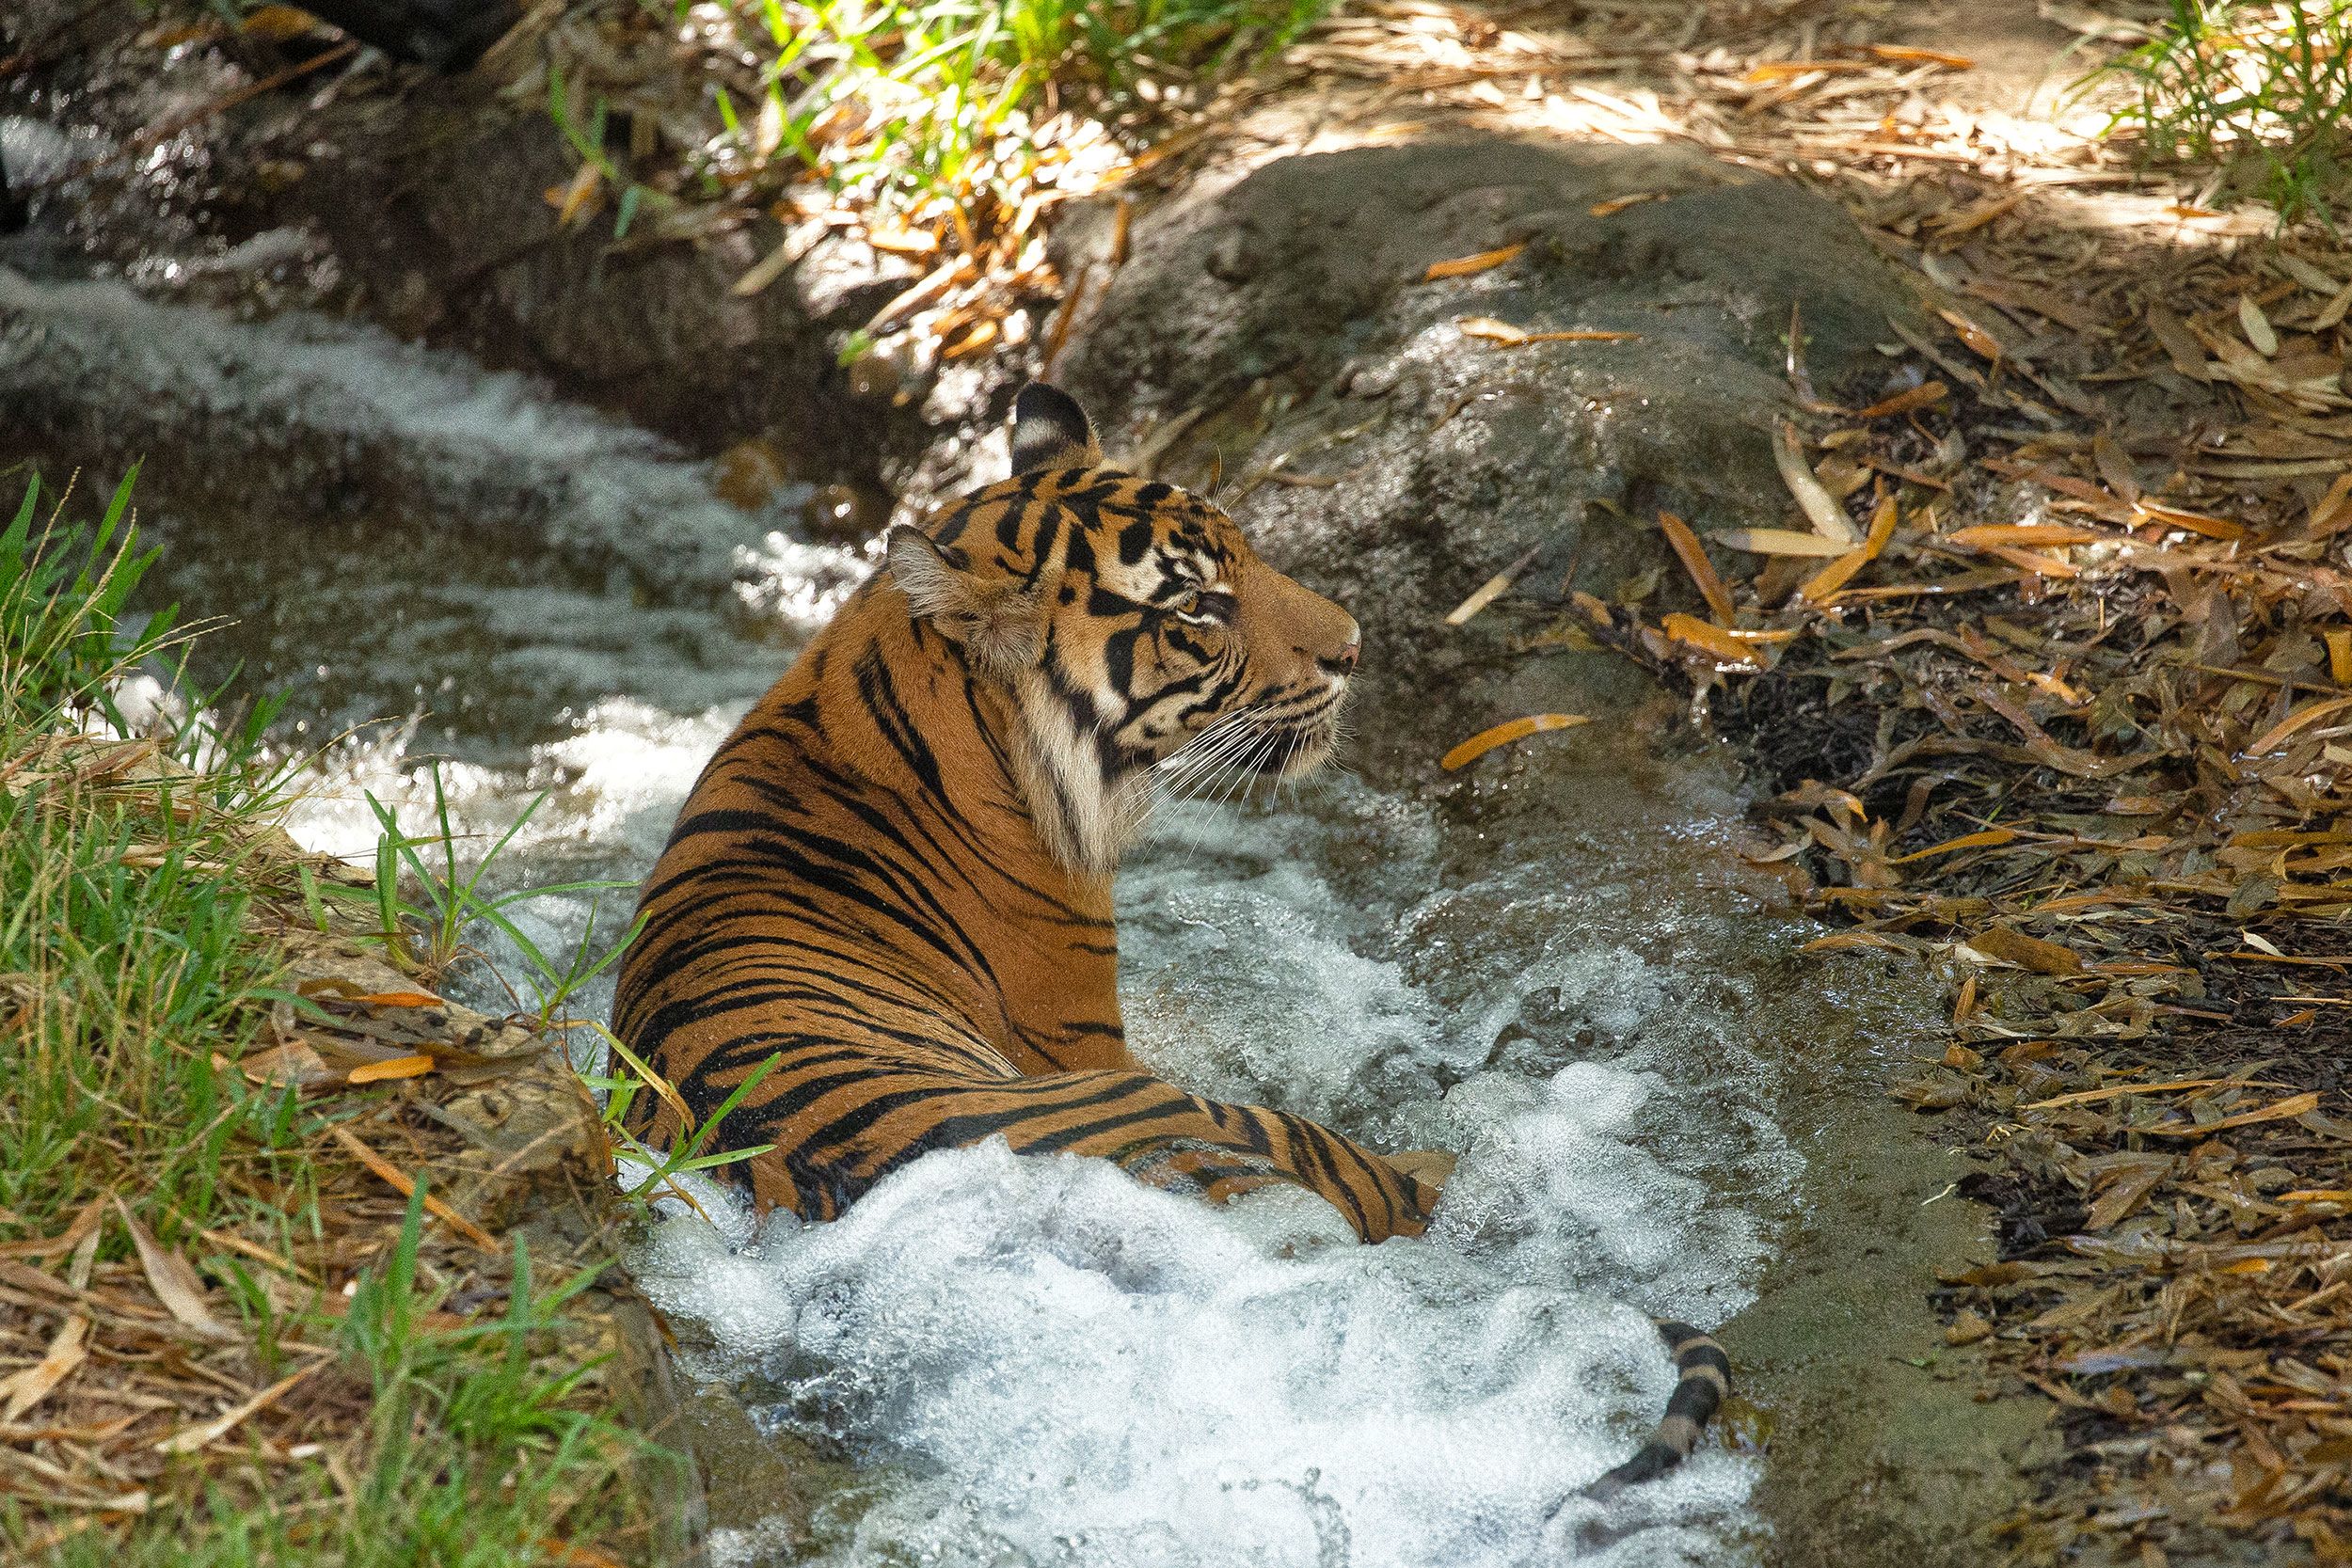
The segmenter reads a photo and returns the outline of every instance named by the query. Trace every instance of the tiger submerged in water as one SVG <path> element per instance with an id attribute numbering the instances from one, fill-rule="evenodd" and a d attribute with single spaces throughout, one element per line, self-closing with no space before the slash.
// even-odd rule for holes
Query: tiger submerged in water
<path id="1" fill-rule="evenodd" d="M 1311 771 L 1327 756 L 1360 641 L 1352 616 L 1262 562 L 1226 514 L 1196 495 L 1104 466 L 1086 415 L 1058 389 L 1033 384 L 1015 401 L 1011 476 L 886 537 L 886 567 L 850 597 L 716 753 L 693 789 L 640 899 L 643 927 L 623 962 L 614 1006 L 615 1034 L 673 1085 L 699 1122 L 772 1056 L 777 1060 L 715 1133 L 717 1148 L 773 1145 L 742 1164 L 755 1205 L 827 1220 L 922 1153 L 1001 1137 L 1015 1152 L 1101 1156 L 1144 1181 L 1221 1201 L 1273 1182 L 1302 1186 L 1336 1206 L 1366 1243 L 1422 1232 L 1454 1161 L 1434 1150 L 1383 1156 L 1304 1117 L 1195 1097 L 1141 1069 L 1125 1048 L 1111 878 L 1122 841 L 1147 812 L 1157 776 L 1224 768 L 1277 776 Z M 1590 1489 L 1600 1495 L 1659 1473 L 1687 1456 L 1727 1387 L 1728 1364 L 1714 1342 L 1686 1324 L 1661 1323 L 1681 1375 L 1664 1420 L 1644 1449 Z M 664 1148 L 683 1132 L 673 1107 L 645 1095 L 634 1133 Z"/>

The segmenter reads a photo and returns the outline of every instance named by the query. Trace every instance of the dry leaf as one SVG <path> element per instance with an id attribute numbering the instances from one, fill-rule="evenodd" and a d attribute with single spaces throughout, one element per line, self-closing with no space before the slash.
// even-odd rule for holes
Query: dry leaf
<path id="1" fill-rule="evenodd" d="M 1738 529 L 1719 531 L 1712 536 L 1717 543 L 1750 553 L 1769 555 L 1830 558 L 1846 554 L 1853 544 L 1818 535 L 1777 529 Z"/>
<path id="2" fill-rule="evenodd" d="M 1775 420 L 1772 447 L 1776 467 L 1805 516 L 1819 534 L 1846 547 L 1857 543 L 1861 537 L 1840 506 L 1821 483 L 1801 453 L 1797 433 L 1793 424 L 1785 418 Z"/>
<path id="3" fill-rule="evenodd" d="M 548 204 L 557 209 L 558 228 L 568 227 L 593 209 L 598 194 L 602 175 L 597 164 L 582 163 L 567 184 L 548 188 L 544 197 Z"/>
<path id="4" fill-rule="evenodd" d="M 1944 401 L 1948 394 L 1948 388 L 1941 380 L 1930 380 L 1918 386 L 1884 398 L 1855 412 L 1853 418 L 1866 421 L 1912 412 Z"/>
<path id="5" fill-rule="evenodd" d="M 435 1066 L 435 1059 L 427 1054 L 419 1053 L 395 1057 L 357 1067 L 350 1070 L 346 1081 L 354 1086 L 376 1082 L 415 1078 L 431 1072 Z"/>
<path id="6" fill-rule="evenodd" d="M 2237 310 L 2240 325 L 2249 342 L 2265 357 L 2276 356 L 2280 346 L 2276 333 L 2266 317 L 2250 297 L 2241 293 L 2238 298 Z"/>
<path id="7" fill-rule="evenodd" d="M 1951 326 L 1954 331 L 1970 349 L 1996 366 L 2003 361 L 2004 354 L 2001 343 L 1989 331 L 1970 318 L 1957 311 L 1939 307 L 1935 312 Z"/>
<path id="8" fill-rule="evenodd" d="M 2264 756 L 2275 752 L 2291 736 L 2312 723 L 2352 706 L 2352 696 L 2323 699 L 2308 704 L 2247 745 L 2245 754 L 2250 757 Z"/>
<path id="9" fill-rule="evenodd" d="M 1443 618 L 1447 626 L 1459 626 L 1467 624 L 1511 587 L 1519 574 L 1531 564 L 1542 548 L 1540 543 L 1527 548 L 1511 563 L 1483 583 Z"/>
<path id="10" fill-rule="evenodd" d="M 320 1359 L 303 1367 L 226 1412 L 211 1419 L 184 1429 L 154 1444 L 154 1451 L 169 1454 L 185 1454 L 202 1449 L 284 1395 L 326 1362 Z"/>
<path id="11" fill-rule="evenodd" d="M 53 1338 L 40 1360 L 0 1382 L 0 1421 L 15 1422 L 49 1394 L 82 1364 L 88 1354 L 86 1339 L 91 1324 L 88 1319 L 78 1315 L 69 1317 Z"/>
<path id="12" fill-rule="evenodd" d="M 2260 1109 L 2225 1117 L 2204 1123 L 2187 1122 L 2137 1127 L 2133 1131 L 2148 1135 L 2201 1137 L 2213 1132 L 2235 1127 L 2299 1117 L 2317 1108 L 2321 1097 L 2319 1091 L 2307 1091 L 2288 1097 Z"/>
<path id="13" fill-rule="evenodd" d="M 1609 216 L 1636 205 L 1666 199 L 1666 192 L 1641 192 L 1595 203 L 1588 210 L 1588 215 L 1597 218 Z"/>
<path id="14" fill-rule="evenodd" d="M 2007 927 L 1992 926 L 1968 938 L 1965 946 L 1989 958 L 2015 964 L 2032 972 L 2048 974 L 2072 974 L 2083 971 L 2081 957 L 2064 946 L 2032 938 Z"/>
<path id="15" fill-rule="evenodd" d="M 1887 864 L 1898 865 L 1968 848 L 1996 847 L 2015 842 L 2020 836 L 2014 830 L 1992 829 L 1962 835 L 1889 860 Z"/>
<path id="16" fill-rule="evenodd" d="M 1951 543 L 1973 546 L 1999 546 L 2049 547 L 2088 544 L 2117 536 L 2076 526 L 2054 524 L 1989 524 L 1962 528 L 1946 536 Z"/>
<path id="17" fill-rule="evenodd" d="M 1729 631 L 1694 616 L 1678 612 L 1665 615 L 1660 627 L 1670 638 L 1703 650 L 1726 663 L 1752 664 L 1758 659 L 1755 650 Z"/>
<path id="18" fill-rule="evenodd" d="M 1428 265 L 1422 278 L 1424 282 L 1473 275 L 1505 264 L 1518 256 L 1526 247 L 1526 241 L 1521 241 L 1490 250 L 1453 260 L 1437 261 Z"/>
<path id="19" fill-rule="evenodd" d="M 1971 70 L 1977 64 L 1972 57 L 1953 53 L 1914 46 L 1888 44 L 1872 44 L 1867 47 L 1870 54 L 1881 59 L 1897 62 L 1939 64 L 1954 70 Z"/>
<path id="20" fill-rule="evenodd" d="M 365 1144 L 345 1127 L 339 1125 L 331 1130 L 333 1136 L 368 1169 L 407 1198 L 416 1195 L 416 1181 Z M 422 1199 L 423 1207 L 477 1245 L 493 1252 L 502 1251 L 496 1240 L 437 1196 L 427 1193 Z"/>
<path id="21" fill-rule="evenodd" d="M 1731 594 L 1707 556 L 1701 542 L 1686 522 L 1673 514 L 1661 510 L 1659 514 L 1660 526 L 1678 559 L 1713 614 L 1722 622 L 1730 622 L 1736 617 Z"/>
<path id="22" fill-rule="evenodd" d="M 1579 726 L 1592 721 L 1586 716 L 1557 713 L 1545 713 L 1512 720 L 1483 731 L 1453 748 L 1440 760 L 1440 768 L 1448 771 L 1456 770 L 1489 751 L 1535 734 Z"/>
<path id="23" fill-rule="evenodd" d="M 1456 326 L 1467 336 L 1486 340 L 1503 347 L 1518 347 L 1534 343 L 1563 341 L 1638 341 L 1640 334 L 1630 332 L 1589 330 L 1559 330 L 1531 331 L 1487 317 L 1466 317 L 1457 320 Z"/>
<path id="24" fill-rule="evenodd" d="M 118 1196 L 115 1205 L 128 1230 L 149 1283 L 157 1299 L 178 1323 L 203 1338 L 227 1342 L 239 1337 L 212 1314 L 206 1303 L 203 1286 L 190 1264 L 177 1253 L 165 1249 Z"/>

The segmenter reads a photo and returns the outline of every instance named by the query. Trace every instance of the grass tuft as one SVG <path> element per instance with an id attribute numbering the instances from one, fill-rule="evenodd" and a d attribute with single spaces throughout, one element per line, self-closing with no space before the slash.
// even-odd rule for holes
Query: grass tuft
<path id="1" fill-rule="evenodd" d="M 2137 128 L 2153 160 L 2215 165 L 2219 175 L 2217 196 L 2264 198 L 2278 209 L 2282 222 L 2308 215 L 2331 223 L 2348 175 L 2344 118 L 2352 101 L 2352 0 L 2300 0 L 2254 6 L 2232 0 L 2169 0 L 2169 12 L 2152 39 L 2085 78 L 2085 87 L 2116 75 L 2129 80 L 2136 97 L 2109 124 Z"/>
<path id="2" fill-rule="evenodd" d="M 138 618 L 125 609 L 152 556 L 138 550 L 126 482 L 97 523 L 74 527 L 33 487 L 0 537 L 0 1557 L 91 1568 L 332 1563 L 347 1568 L 643 1561 L 657 1539 L 646 1484 L 662 1461 L 618 1416 L 578 1299 L 604 1275 L 593 1234 L 547 1228 L 558 1279 L 518 1235 L 501 1252 L 454 1207 L 509 1202 L 544 1227 L 553 1216 L 479 1175 L 427 1193 L 471 1148 L 441 1124 L 465 1089 L 434 1072 L 371 1086 L 334 1073 L 285 1082 L 247 1069 L 274 1051 L 365 1047 L 381 1011 L 290 983 L 299 954 L 358 952 L 373 894 L 342 886 L 341 920 L 319 898 L 320 872 L 274 825 L 288 779 L 261 745 L 268 704 L 221 725 L 222 693 L 193 692 L 176 660 L 185 640 L 169 612 Z M 496 1079 L 500 1096 L 571 1105 L 578 1091 L 524 1071 L 528 1048 Z"/>
<path id="3" fill-rule="evenodd" d="M 757 10 L 767 35 L 766 105 L 742 127 L 755 152 L 763 136 L 779 142 L 838 187 L 864 195 L 884 209 L 933 196 L 960 200 L 994 176 L 998 165 L 1035 157 L 1033 127 L 1041 107 L 1073 106 L 1104 119 L 1132 109 L 1161 83 L 1188 83 L 1291 42 L 1328 8 L 1329 0 L 1134 0 L 1106 6 L 1055 0 L 763 0 Z"/>

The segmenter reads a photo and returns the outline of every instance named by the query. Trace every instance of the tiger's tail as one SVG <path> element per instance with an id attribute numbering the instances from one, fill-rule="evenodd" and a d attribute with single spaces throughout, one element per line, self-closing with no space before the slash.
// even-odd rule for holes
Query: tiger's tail
<path id="1" fill-rule="evenodd" d="M 1604 1501 L 1626 1488 L 1654 1480 L 1682 1463 L 1692 1451 L 1708 1424 L 1730 1391 L 1730 1363 L 1718 1342 L 1692 1325 L 1661 1318 L 1654 1321 L 1678 1370 L 1678 1380 L 1657 1429 L 1634 1456 L 1583 1488 L 1583 1496 Z"/>

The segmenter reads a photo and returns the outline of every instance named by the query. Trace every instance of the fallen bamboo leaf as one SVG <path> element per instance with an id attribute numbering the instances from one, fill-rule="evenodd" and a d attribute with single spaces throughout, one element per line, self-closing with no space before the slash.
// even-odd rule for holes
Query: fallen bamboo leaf
<path id="1" fill-rule="evenodd" d="M 1775 421 L 1772 447 L 1777 468 L 1800 508 L 1818 533 L 1845 546 L 1859 543 L 1860 535 L 1836 500 L 1828 493 L 1801 453 L 1795 426 L 1784 417 Z"/>
<path id="2" fill-rule="evenodd" d="M 1938 308 L 1936 312 L 1972 351 L 1996 367 L 2004 360 L 2004 351 L 1998 340 L 1985 328 L 1961 312 L 1945 308 Z"/>
<path id="3" fill-rule="evenodd" d="M 2175 371 L 2186 377 L 2201 382 L 2211 380 L 2212 367 L 2201 344 L 2179 317 L 2162 306 L 2151 306 L 2147 315 L 2147 325 Z"/>
<path id="4" fill-rule="evenodd" d="M 2112 1085 L 2098 1089 L 2080 1091 L 2020 1105 L 2020 1110 L 2033 1110 L 2100 1101 L 2120 1097 L 2222 1086 L 2278 1086 L 2252 1080 L 2207 1077 L 2177 1079 L 2154 1083 Z"/>
<path id="5" fill-rule="evenodd" d="M 300 38 L 319 29 L 321 23 L 308 12 L 289 6 L 269 3 L 246 13 L 238 23 L 238 31 L 279 42 Z"/>
<path id="6" fill-rule="evenodd" d="M 1818 605 L 1835 596 L 1871 558 L 1871 552 L 1865 547 L 1858 546 L 1836 558 L 1803 584 L 1798 595 L 1808 603 Z"/>
<path id="7" fill-rule="evenodd" d="M 1742 80 L 1752 83 L 1769 83 L 1806 74 L 1835 74 L 1858 72 L 1870 69 L 1866 62 L 1850 60 L 1796 59 L 1782 61 L 1769 61 L 1756 65 L 1743 75 Z"/>
<path id="8" fill-rule="evenodd" d="M 389 991 L 359 994 L 347 999 L 361 1005 L 404 1008 L 440 1007 L 448 1005 L 442 998 L 420 991 Z"/>
<path id="9" fill-rule="evenodd" d="M 1708 653 L 1725 662 L 1750 664 L 1756 662 L 1756 656 L 1754 650 L 1726 629 L 1694 616 L 1676 611 L 1661 618 L 1661 628 L 1668 637 Z"/>
<path id="10" fill-rule="evenodd" d="M 1508 721 L 1481 732 L 1450 750 L 1440 760 L 1441 768 L 1448 771 L 1456 770 L 1489 751 L 1536 734 L 1580 726 L 1591 721 L 1587 716 L 1554 713 L 1544 713 Z"/>
<path id="11" fill-rule="evenodd" d="M 2296 1117 L 2316 1109 L 2321 1098 L 2319 1091 L 2305 1091 L 2256 1110 L 2225 1117 L 2210 1122 L 2165 1124 L 2133 1128 L 2135 1133 L 2169 1137 L 2191 1136 L 2201 1137 L 2218 1131 L 2273 1120 Z"/>
<path id="12" fill-rule="evenodd" d="M 2240 293 L 2237 304 L 2237 313 L 2241 327 L 2249 342 L 2265 357 L 2276 357 L 2280 345 L 2276 333 L 2266 317 L 2251 298 Z"/>
<path id="13" fill-rule="evenodd" d="M 2188 511 L 2143 497 L 2135 505 L 2136 513 L 2150 521 L 2185 530 L 2225 541 L 2243 538 L 2247 531 L 2243 525 L 2224 519 Z"/>
<path id="14" fill-rule="evenodd" d="M 1803 952 L 1820 952 L 1854 949 L 1901 949 L 1901 943 L 1882 933 L 1856 930 L 1836 932 L 1806 942 L 1798 949 Z"/>
<path id="15" fill-rule="evenodd" d="M 1972 57 L 1953 53 L 1915 46 L 1889 44 L 1872 44 L 1867 47 L 1870 54 L 1881 59 L 1897 62 L 1940 64 L 1954 70 L 1972 70 L 1976 63 Z"/>
<path id="16" fill-rule="evenodd" d="M 1945 536 L 1949 542 L 1964 546 L 2061 546 L 2088 544 L 2120 536 L 2073 525 L 2052 524 L 1985 524 L 1962 528 Z"/>
<path id="17" fill-rule="evenodd" d="M 87 1356 L 86 1338 L 91 1324 L 89 1319 L 76 1315 L 68 1317 L 50 1342 L 40 1360 L 0 1382 L 0 1421 L 16 1422 L 71 1375 Z"/>
<path id="18" fill-rule="evenodd" d="M 332 1129 L 333 1136 L 369 1170 L 406 1197 L 416 1196 L 416 1181 L 340 1124 Z M 476 1244 L 489 1251 L 501 1251 L 496 1240 L 439 1197 L 428 1193 L 423 1196 L 423 1207 Z"/>
<path id="19" fill-rule="evenodd" d="M 1505 264 L 1522 253 L 1526 247 L 1526 241 L 1520 241 L 1486 251 L 1455 259 L 1430 263 L 1422 277 L 1424 282 L 1474 275 Z"/>
<path id="20" fill-rule="evenodd" d="M 2291 714 L 2247 746 L 2242 754 L 2250 757 L 2264 756 L 2276 751 L 2296 734 L 2316 721 L 2352 706 L 2352 696 L 2327 698 L 2311 703 Z"/>
<path id="21" fill-rule="evenodd" d="M 2340 685 L 2352 684 L 2352 628 L 2330 628 L 2324 633 L 2324 640 L 2328 652 L 2331 678 Z"/>
<path id="22" fill-rule="evenodd" d="M 202 1338 L 226 1342 L 238 1337 L 214 1315 L 205 1302 L 203 1287 L 192 1267 L 181 1255 L 164 1248 L 118 1195 L 114 1203 L 128 1231 L 151 1291 L 174 1320 Z"/>
<path id="23" fill-rule="evenodd" d="M 569 227 L 593 207 L 597 196 L 602 176 L 599 166 L 594 163 L 582 163 L 568 182 L 561 186 L 551 187 L 544 194 L 548 204 L 557 209 L 558 228 Z"/>
<path id="24" fill-rule="evenodd" d="M 1863 544 L 1835 560 L 1803 585 L 1798 594 L 1808 603 L 1821 604 L 1840 592 L 1863 565 L 1877 558 L 1892 537 L 1898 516 L 1896 498 L 1890 494 L 1882 497 L 1874 511 L 1871 523 Z"/>
<path id="25" fill-rule="evenodd" d="M 1854 419 L 1867 421 L 1915 411 L 1939 403 L 1949 395 L 1947 384 L 1939 380 L 1930 380 L 1920 385 L 1881 400 L 1855 412 Z"/>
<path id="26" fill-rule="evenodd" d="M 2126 1216 L 2171 1174 L 2172 1162 L 2169 1159 L 2154 1159 L 2142 1165 L 2123 1171 L 2099 1195 L 2087 1214 L 2083 1228 L 2093 1233 L 2108 1229 Z"/>
<path id="27" fill-rule="evenodd" d="M 1640 192 L 1595 203 L 1588 210 L 1588 215 L 1597 218 L 1609 216 L 1631 207 L 1648 202 L 1666 199 L 1666 192 Z"/>
<path id="28" fill-rule="evenodd" d="M 547 1555 L 549 1561 L 564 1568 L 628 1568 L 621 1560 L 594 1548 L 577 1544 L 552 1539 L 542 1539 L 534 1544 L 537 1549 Z"/>
<path id="29" fill-rule="evenodd" d="M 1518 578 L 1534 561 L 1542 547 L 1540 543 L 1526 549 L 1511 563 L 1489 578 L 1447 614 L 1442 623 L 1449 626 L 1461 626 L 1475 617 L 1511 587 Z"/>
<path id="30" fill-rule="evenodd" d="M 328 1361 L 325 1357 L 308 1364 L 221 1415 L 164 1438 L 153 1445 L 154 1451 L 167 1454 L 184 1454 L 199 1450 L 222 1436 L 278 1400 Z"/>
<path id="31" fill-rule="evenodd" d="M 1750 553 L 1779 556 L 1833 557 L 1843 555 L 1854 545 L 1851 541 L 1840 541 L 1815 534 L 1777 529 L 1740 529 L 1721 531 L 1712 536 L 1718 543 Z"/>
<path id="32" fill-rule="evenodd" d="M 319 1053 L 304 1040 L 296 1039 L 246 1056 L 234 1064 L 248 1082 L 261 1085 L 281 1087 L 288 1085 L 305 1087 L 342 1080 L 342 1072 L 326 1064 Z"/>
<path id="33" fill-rule="evenodd" d="M 434 1058 L 429 1055 L 420 1053 L 399 1056 L 353 1068 L 348 1074 L 347 1082 L 355 1086 L 376 1082 L 415 1078 L 431 1072 L 435 1066 Z"/>
<path id="34" fill-rule="evenodd" d="M 2344 319 L 2348 308 L 2352 308 L 2352 281 L 2336 293 L 2311 324 L 2312 331 L 2322 332 L 2330 330 Z"/>
<path id="35" fill-rule="evenodd" d="M 1968 848 L 1995 847 L 2014 842 L 2021 836 L 2016 831 L 2006 829 L 1991 829 L 1965 834 L 1888 860 L 1887 864 L 1898 865 Z"/>
<path id="36" fill-rule="evenodd" d="M 2080 956 L 2063 945 L 2032 938 L 2011 928 L 1996 925 L 1989 927 L 1966 939 L 1965 947 L 1989 958 L 2011 963 L 2032 972 L 2048 974 L 2069 974 L 2080 973 L 2084 967 Z"/>
<path id="37" fill-rule="evenodd" d="M 1611 341 L 1639 341 L 1640 334 L 1627 331 L 1583 330 L 1554 330 L 1530 331 L 1489 317 L 1467 317 L 1457 320 L 1456 325 L 1465 335 L 1492 341 L 1502 347 L 1517 347 L 1544 342 Z"/>
<path id="38" fill-rule="evenodd" d="M 1995 545 L 1981 545 L 1975 547 L 2010 563 L 2036 577 L 2058 578 L 2072 578 L 2082 575 L 2079 567 L 2058 558 L 2010 546 Z"/>
<path id="39" fill-rule="evenodd" d="M 1729 622 L 1735 618 L 1735 607 L 1730 594 L 1705 553 L 1702 543 L 1685 521 L 1671 513 L 1661 510 L 1658 513 L 1661 530 L 1709 609 L 1719 621 Z"/>

